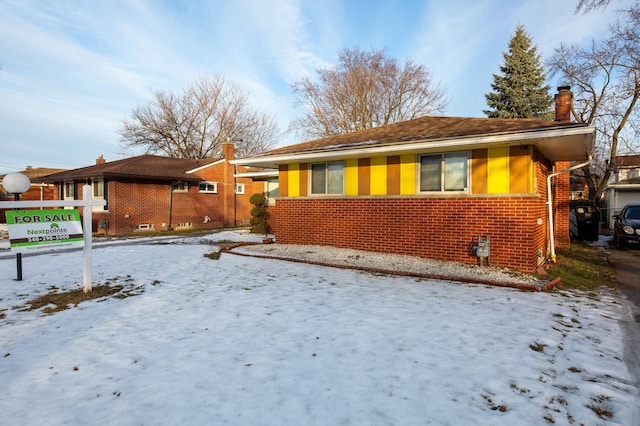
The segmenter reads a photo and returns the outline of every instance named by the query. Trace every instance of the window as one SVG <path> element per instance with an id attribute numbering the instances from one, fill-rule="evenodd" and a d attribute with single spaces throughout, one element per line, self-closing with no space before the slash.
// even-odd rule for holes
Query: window
<path id="1" fill-rule="evenodd" d="M 311 194 L 344 194 L 344 180 L 343 176 L 344 170 L 344 163 L 340 161 L 338 162 L 316 163 L 311 165 Z"/>
<path id="2" fill-rule="evenodd" d="M 61 200 L 73 200 L 77 199 L 76 186 L 75 181 L 63 181 L 61 189 Z M 74 206 L 65 206 L 64 209 L 74 209 Z"/>
<path id="3" fill-rule="evenodd" d="M 238 194 L 245 194 L 245 184 L 236 184 L 235 187 L 235 193 Z"/>
<path id="4" fill-rule="evenodd" d="M 199 183 L 199 192 L 206 193 L 217 193 L 217 182 L 212 182 L 204 181 Z"/>
<path id="5" fill-rule="evenodd" d="M 640 219 L 640 208 L 636 207 L 631 207 L 626 210 L 624 217 L 626 217 L 624 218 L 635 220 Z"/>
<path id="6" fill-rule="evenodd" d="M 420 192 L 460 192 L 468 190 L 468 152 L 458 152 L 456 153 L 450 153 L 431 155 L 425 155 L 420 157 Z"/>
<path id="7" fill-rule="evenodd" d="M 188 183 L 184 182 L 179 182 L 172 184 L 172 191 L 177 192 L 187 192 L 188 190 Z"/>
<path id="8" fill-rule="evenodd" d="M 91 179 L 92 195 L 92 199 L 107 200 L 107 190 L 106 181 L 103 179 L 93 178 L 95 179 Z M 93 211 L 103 211 L 108 210 L 108 206 L 106 204 L 103 206 L 93 206 Z"/>
<path id="9" fill-rule="evenodd" d="M 76 181 L 65 181 L 63 184 L 63 199 L 66 200 L 72 200 L 76 199 L 75 182 Z"/>

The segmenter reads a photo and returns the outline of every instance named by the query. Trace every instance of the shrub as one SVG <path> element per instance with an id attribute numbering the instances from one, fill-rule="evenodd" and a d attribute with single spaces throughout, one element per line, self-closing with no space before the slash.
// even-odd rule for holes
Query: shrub
<path id="1" fill-rule="evenodd" d="M 254 205 L 254 208 L 251 209 L 250 213 L 252 217 L 250 220 L 251 228 L 251 232 L 256 233 L 260 233 L 267 234 L 268 230 L 268 225 L 266 219 L 266 209 L 264 205 L 265 201 L 264 195 L 259 193 L 254 193 L 250 198 L 250 203 Z"/>

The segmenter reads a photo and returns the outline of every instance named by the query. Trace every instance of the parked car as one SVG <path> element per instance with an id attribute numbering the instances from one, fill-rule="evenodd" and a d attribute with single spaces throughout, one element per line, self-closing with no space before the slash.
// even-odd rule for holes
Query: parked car
<path id="1" fill-rule="evenodd" d="M 629 244 L 640 244 L 640 203 L 633 203 L 631 204 L 627 204 L 618 215 L 614 215 L 614 242 L 617 248 L 621 248 L 626 246 Z"/>

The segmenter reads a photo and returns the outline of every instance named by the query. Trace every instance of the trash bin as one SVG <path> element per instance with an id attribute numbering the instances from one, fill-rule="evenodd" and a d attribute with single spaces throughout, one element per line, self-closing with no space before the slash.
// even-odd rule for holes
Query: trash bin
<path id="1" fill-rule="evenodd" d="M 581 207 L 576 210 L 576 215 L 579 240 L 586 241 L 598 241 L 599 232 L 600 212 L 590 207 Z"/>

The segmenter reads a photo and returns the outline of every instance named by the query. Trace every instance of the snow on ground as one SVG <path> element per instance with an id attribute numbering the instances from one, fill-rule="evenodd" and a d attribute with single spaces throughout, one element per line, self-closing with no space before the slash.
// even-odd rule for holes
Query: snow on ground
<path id="1" fill-rule="evenodd" d="M 311 425 L 462 424 L 487 425 L 589 424 L 638 424 L 638 385 L 623 361 L 625 337 L 619 322 L 628 320 L 630 305 L 611 290 L 588 294 L 560 290 L 534 293 L 490 286 L 394 276 L 223 253 L 218 261 L 203 256 L 216 250 L 215 240 L 255 241 L 256 237 L 242 232 L 223 232 L 202 237 L 139 241 L 118 245 L 97 245 L 93 252 L 93 284 L 123 285 L 132 296 L 89 301 L 51 315 L 19 309 L 29 300 L 51 291 L 53 286 L 62 291 L 82 288 L 82 251 L 61 252 L 23 258 L 24 281 L 15 281 L 15 258 L 0 255 L 0 410 L 3 419 L 19 419 L 21 425 L 57 424 L 148 425 L 173 424 Z"/>

